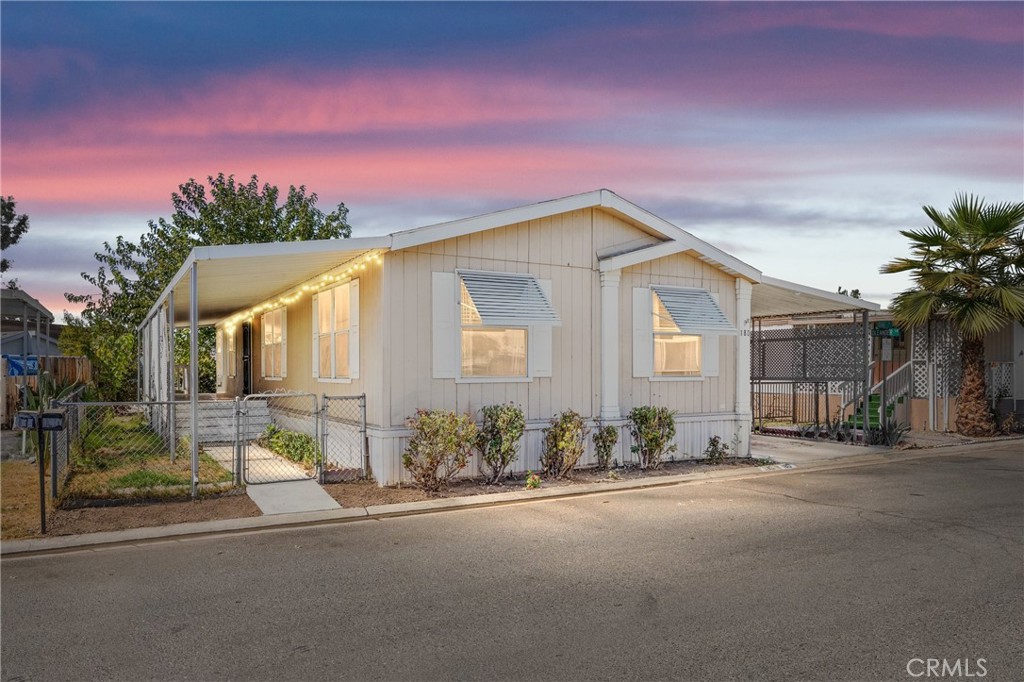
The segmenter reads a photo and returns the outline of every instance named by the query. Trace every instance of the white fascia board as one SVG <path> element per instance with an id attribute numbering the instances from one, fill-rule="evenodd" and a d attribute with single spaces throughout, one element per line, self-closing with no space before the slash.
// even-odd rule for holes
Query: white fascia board
<path id="1" fill-rule="evenodd" d="M 678 241 L 673 240 L 604 259 L 599 261 L 599 270 L 603 272 L 620 269 L 668 256 L 687 251 L 694 251 L 705 260 L 719 268 L 755 283 L 762 282 L 762 275 L 759 270 L 684 232 L 686 239 Z"/>
<path id="2" fill-rule="evenodd" d="M 602 189 L 586 193 L 500 211 L 483 215 L 397 232 L 391 235 L 392 240 L 391 247 L 393 251 L 446 240 L 500 227 L 539 219 L 566 212 L 599 206 Z"/>
<path id="3" fill-rule="evenodd" d="M 763 276 L 760 283 L 788 290 L 794 293 L 807 295 L 828 300 L 845 306 L 849 309 L 858 309 L 872 311 L 881 310 L 881 305 L 866 300 L 853 298 L 849 296 L 818 289 L 789 281 L 767 276 Z"/>
<path id="4" fill-rule="evenodd" d="M 152 317 L 156 315 L 167 299 L 170 292 L 176 287 L 178 283 L 188 275 L 193 264 L 196 260 L 196 252 L 201 248 L 209 248 L 207 247 L 194 247 L 176 273 L 172 278 L 148 312 L 142 323 L 137 329 L 140 330 L 145 326 Z"/>
<path id="5" fill-rule="evenodd" d="M 675 225 L 624 199 L 610 190 L 602 189 L 600 193 L 601 200 L 600 206 L 629 218 L 630 220 L 646 227 L 664 238 L 677 241 L 696 240 L 692 235 Z"/>

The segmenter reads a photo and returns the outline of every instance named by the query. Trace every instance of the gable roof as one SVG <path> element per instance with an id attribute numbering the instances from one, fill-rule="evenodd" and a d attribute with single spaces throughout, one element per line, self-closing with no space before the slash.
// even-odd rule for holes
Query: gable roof
<path id="1" fill-rule="evenodd" d="M 578 210 L 594 208 L 600 209 L 617 217 L 658 239 L 659 243 L 601 260 L 601 270 L 615 269 L 682 252 L 691 252 L 697 257 L 735 276 L 740 276 L 755 282 L 761 281 L 760 271 L 635 204 L 624 199 L 607 188 L 481 215 L 393 233 L 391 237 L 391 250 L 399 250 L 459 237 L 505 226 L 539 219 Z"/>

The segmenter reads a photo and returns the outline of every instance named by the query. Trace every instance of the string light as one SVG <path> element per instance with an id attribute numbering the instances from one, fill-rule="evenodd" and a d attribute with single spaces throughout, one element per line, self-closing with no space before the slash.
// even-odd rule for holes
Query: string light
<path id="1" fill-rule="evenodd" d="M 301 299 L 305 293 L 316 292 L 337 282 L 350 280 L 353 274 L 366 270 L 367 265 L 382 264 L 382 251 L 374 251 L 366 254 L 353 261 L 349 261 L 329 272 L 321 274 L 318 281 L 310 280 L 293 288 L 290 292 L 281 295 L 274 301 L 269 300 L 254 306 L 245 311 L 232 315 L 223 322 L 229 333 L 233 333 L 236 325 L 245 320 L 251 320 L 257 315 L 267 310 L 290 305 Z"/>

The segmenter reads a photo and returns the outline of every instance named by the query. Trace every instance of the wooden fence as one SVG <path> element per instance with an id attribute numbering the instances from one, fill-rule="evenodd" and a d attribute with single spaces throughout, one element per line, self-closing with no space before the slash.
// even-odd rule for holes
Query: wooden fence
<path id="1" fill-rule="evenodd" d="M 39 374 L 46 372 L 60 384 L 87 383 L 91 381 L 93 375 L 91 362 L 85 357 L 39 356 Z M 25 377 L 17 376 L 8 376 L 8 361 L 4 358 L 0 358 L 0 407 L 0 425 L 9 429 L 13 420 L 13 415 L 19 408 L 20 390 L 23 382 L 34 391 L 38 388 L 38 374 Z"/>

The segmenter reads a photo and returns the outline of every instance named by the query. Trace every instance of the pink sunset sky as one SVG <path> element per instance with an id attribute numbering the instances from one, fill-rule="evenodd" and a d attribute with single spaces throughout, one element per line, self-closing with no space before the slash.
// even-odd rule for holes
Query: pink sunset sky
<path id="1" fill-rule="evenodd" d="M 79 273 L 97 268 L 91 254 L 120 235 L 135 241 L 150 220 L 171 213 L 170 193 L 185 181 L 222 172 L 281 185 L 303 185 L 319 195 L 324 211 L 344 201 L 356 236 L 369 236 L 606 187 L 772 275 L 826 289 L 857 288 L 881 304 L 908 284 L 898 276 L 877 274 L 880 264 L 906 251 L 897 229 L 923 225 L 922 204 L 946 207 L 957 192 L 973 192 L 994 201 L 1024 200 L 1024 5 L 1017 3 L 570 3 L 405 4 L 395 3 L 3 3 L 0 7 L 2 188 L 31 219 L 31 230 L 7 256 L 20 286 L 56 312 L 69 308 L 63 292 L 88 292 Z"/>

